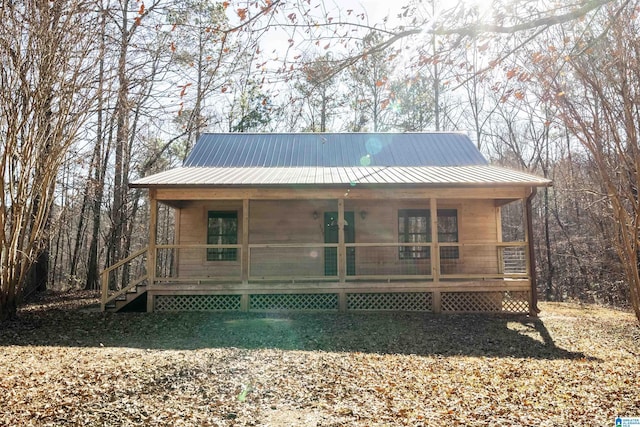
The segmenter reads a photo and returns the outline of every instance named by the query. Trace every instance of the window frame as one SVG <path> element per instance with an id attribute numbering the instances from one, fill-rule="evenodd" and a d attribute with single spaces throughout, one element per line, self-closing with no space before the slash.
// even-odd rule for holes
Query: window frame
<path id="1" fill-rule="evenodd" d="M 431 243 L 431 209 L 398 209 L 398 243 Z M 441 209 L 437 209 L 438 221 L 438 243 L 455 243 L 459 242 L 459 232 L 458 209 L 454 208 L 445 208 Z M 430 259 L 430 246 L 400 246 L 398 252 L 399 260 L 426 259 Z M 453 247 L 440 247 L 440 259 L 459 259 L 460 255 L 459 246 Z M 410 231 L 410 218 L 419 218 L 423 219 L 418 224 L 423 223 L 426 229 L 415 232 Z M 446 226 L 449 221 L 445 221 L 444 218 L 453 218 L 452 224 L 453 230 L 442 230 L 441 226 Z M 423 236 L 423 239 L 415 239 L 411 240 L 409 236 Z"/>
<path id="2" fill-rule="evenodd" d="M 238 211 L 227 211 L 207 210 L 206 231 L 206 241 L 208 245 L 234 245 L 238 244 Z M 238 260 L 237 252 L 237 248 L 207 248 L 205 258 L 207 262 L 234 262 Z M 235 227 L 230 228 L 235 228 L 235 232 L 224 230 L 225 226 L 222 226 L 222 232 L 212 234 L 211 219 L 226 220 L 230 220 L 235 222 Z"/>
<path id="3" fill-rule="evenodd" d="M 430 209 L 398 209 L 398 243 L 429 243 L 431 240 Z M 398 256 L 400 260 L 430 259 L 430 246 L 400 246 L 398 252 Z M 422 218 L 425 226 L 425 231 L 410 232 L 411 222 L 410 218 Z M 424 240 L 410 240 L 408 236 L 424 236 Z M 420 225 L 420 221 L 416 221 L 416 225 Z"/>

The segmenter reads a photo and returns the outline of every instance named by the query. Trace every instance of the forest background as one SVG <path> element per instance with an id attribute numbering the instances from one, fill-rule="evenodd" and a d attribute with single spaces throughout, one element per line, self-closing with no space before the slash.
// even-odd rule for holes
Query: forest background
<path id="1" fill-rule="evenodd" d="M 315 132 L 466 131 L 491 162 L 552 178 L 554 186 L 542 189 L 535 200 L 534 223 L 539 295 L 546 300 L 573 300 L 633 308 L 640 320 L 639 225 L 640 150 L 638 139 L 640 116 L 640 1 L 578 0 L 559 2 L 543 0 L 444 1 L 426 0 L 386 6 L 390 13 L 370 17 L 360 4 L 311 0 L 210 1 L 206 0 L 60 0 L 0 1 L 0 181 L 4 193 L 0 208 L 1 243 L 0 321 L 15 316 L 18 303 L 38 289 L 99 288 L 99 271 L 146 245 L 149 212 L 144 193 L 127 187 L 133 179 L 180 165 L 202 132 Z M 159 241 L 171 241 L 173 224 L 171 209 L 160 208 Z M 506 225 L 516 212 L 504 211 Z M 506 230 L 516 238 L 521 230 Z"/>

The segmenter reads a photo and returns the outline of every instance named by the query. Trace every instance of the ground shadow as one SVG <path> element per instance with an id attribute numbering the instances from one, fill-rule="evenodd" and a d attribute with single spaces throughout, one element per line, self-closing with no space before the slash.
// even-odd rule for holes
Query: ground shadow
<path id="1" fill-rule="evenodd" d="M 32 310 L 22 313 L 18 321 L 6 323 L 0 328 L 0 345 L 19 345 L 91 347 L 95 346 L 185 350 L 230 347 L 248 349 L 270 348 L 287 350 L 432 355 L 446 356 L 457 355 L 484 357 L 515 357 L 545 359 L 577 359 L 588 358 L 585 354 L 568 351 L 557 346 L 542 320 L 530 317 L 475 314 L 461 315 L 441 315 L 418 313 L 291 313 L 214 313 L 192 312 L 168 313 L 102 313 L 81 308 Z"/>

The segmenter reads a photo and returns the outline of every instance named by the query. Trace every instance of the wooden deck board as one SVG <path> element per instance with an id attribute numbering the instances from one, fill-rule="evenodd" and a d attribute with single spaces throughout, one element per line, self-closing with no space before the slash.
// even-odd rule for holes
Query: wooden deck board
<path id="1" fill-rule="evenodd" d="M 352 293 L 363 293 L 370 292 L 374 293 L 389 292 L 416 292 L 420 291 L 437 292 L 453 291 L 460 292 L 505 291 L 527 291 L 531 288 L 528 280 L 494 280 L 492 281 L 476 281 L 470 282 L 462 281 L 419 282 L 415 281 L 405 282 L 317 282 L 277 283 L 222 283 L 218 282 L 204 283 L 190 283 L 186 282 L 174 283 L 167 282 L 155 284 L 149 288 L 149 293 L 167 295 L 243 294 L 292 293 L 333 293 L 337 292 Z"/>

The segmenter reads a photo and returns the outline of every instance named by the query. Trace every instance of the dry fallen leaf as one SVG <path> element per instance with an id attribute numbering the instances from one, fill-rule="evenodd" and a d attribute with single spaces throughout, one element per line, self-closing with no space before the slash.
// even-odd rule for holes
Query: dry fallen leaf
<path id="1" fill-rule="evenodd" d="M 121 425 L 125 426 L 336 425 L 372 426 L 377 425 L 529 425 L 612 425 L 616 414 L 633 416 L 640 413 L 638 358 L 640 351 L 640 329 L 631 314 L 592 306 L 542 304 L 541 318 L 389 313 L 336 314 L 200 313 L 100 313 L 87 306 L 98 303 L 95 296 L 82 292 L 63 296 L 54 294 L 21 309 L 19 320 L 0 327 L 0 425 Z"/>

